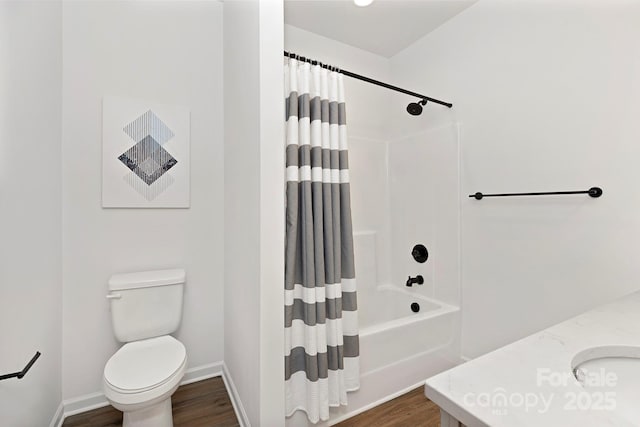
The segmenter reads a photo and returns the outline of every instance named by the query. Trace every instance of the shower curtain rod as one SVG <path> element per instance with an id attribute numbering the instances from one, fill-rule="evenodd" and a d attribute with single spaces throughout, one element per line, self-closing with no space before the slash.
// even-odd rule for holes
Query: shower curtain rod
<path id="1" fill-rule="evenodd" d="M 293 58 L 300 61 L 310 63 L 313 65 L 319 65 L 323 68 L 338 72 L 346 76 L 380 86 L 392 90 L 419 98 L 424 101 L 428 101 L 451 108 L 452 104 L 417 93 L 373 79 L 352 72 L 319 62 L 319 61 L 304 57 L 290 52 L 284 51 L 284 56 L 286 57 Z"/>

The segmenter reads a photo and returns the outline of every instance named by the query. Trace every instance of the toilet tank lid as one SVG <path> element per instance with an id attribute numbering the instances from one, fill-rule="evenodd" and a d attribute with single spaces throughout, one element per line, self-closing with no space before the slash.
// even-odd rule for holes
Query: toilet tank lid
<path id="1" fill-rule="evenodd" d="M 164 270 L 159 270 L 139 272 L 119 274 L 114 275 L 109 279 L 108 286 L 110 291 L 131 289 L 178 284 L 184 283 L 186 278 L 186 274 L 184 269 L 168 269 Z"/>

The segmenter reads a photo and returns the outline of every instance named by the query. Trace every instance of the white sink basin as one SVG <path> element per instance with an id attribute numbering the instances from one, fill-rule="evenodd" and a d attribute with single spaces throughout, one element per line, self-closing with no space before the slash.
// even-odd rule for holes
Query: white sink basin
<path id="1" fill-rule="evenodd" d="M 578 353 L 573 359 L 571 364 L 573 373 L 583 389 L 585 393 L 579 393 L 576 397 L 575 406 L 579 409 L 583 407 L 588 407 L 593 410 L 612 410 L 622 415 L 627 415 L 633 419 L 637 414 L 638 399 L 640 395 L 640 347 L 622 346 L 601 346 L 587 349 Z"/>

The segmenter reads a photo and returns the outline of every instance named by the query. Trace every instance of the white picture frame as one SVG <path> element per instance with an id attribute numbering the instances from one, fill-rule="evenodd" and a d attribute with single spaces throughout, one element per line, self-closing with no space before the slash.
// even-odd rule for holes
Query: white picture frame
<path id="1" fill-rule="evenodd" d="M 190 208 L 190 112 L 186 107 L 158 104 L 140 100 L 110 96 L 105 96 L 103 100 L 102 159 L 102 208 Z"/>

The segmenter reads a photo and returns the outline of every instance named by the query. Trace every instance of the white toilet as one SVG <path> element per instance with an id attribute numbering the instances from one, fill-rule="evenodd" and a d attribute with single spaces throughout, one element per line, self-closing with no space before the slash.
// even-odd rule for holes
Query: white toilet
<path id="1" fill-rule="evenodd" d="M 186 351 L 183 344 L 168 334 L 176 331 L 181 321 L 185 270 L 173 269 L 113 275 L 110 279 L 108 298 L 111 304 L 111 312 L 114 334 L 119 341 L 125 343 L 105 364 L 103 379 L 103 390 L 111 405 L 123 412 L 123 427 L 173 427 L 171 396 L 177 388 L 184 374 L 187 363 Z"/>

